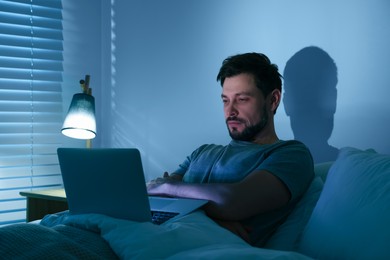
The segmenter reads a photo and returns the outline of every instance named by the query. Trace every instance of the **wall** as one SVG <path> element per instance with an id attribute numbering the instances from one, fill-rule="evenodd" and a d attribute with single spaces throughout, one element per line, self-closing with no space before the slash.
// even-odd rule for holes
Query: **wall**
<path id="1" fill-rule="evenodd" d="M 281 139 L 301 138 L 310 145 L 317 162 L 333 159 L 339 148 L 349 146 L 365 149 L 373 148 L 382 153 L 390 153 L 389 122 L 390 107 L 387 100 L 390 95 L 388 65 L 390 58 L 390 31 L 386 28 L 390 21 L 390 2 L 386 0 L 368 1 L 341 1 L 335 0 L 323 1 L 301 0 L 297 1 L 279 0 L 275 1 L 255 0 L 173 0 L 113 1 L 103 0 L 103 39 L 103 80 L 105 84 L 102 90 L 102 116 L 107 124 L 101 125 L 103 136 L 98 146 L 111 147 L 138 147 L 141 151 L 147 178 L 154 178 L 166 170 L 174 170 L 192 150 L 204 143 L 227 144 L 230 140 L 224 123 L 220 95 L 221 89 L 215 79 L 222 60 L 230 55 L 245 52 L 263 52 L 280 67 L 280 72 L 285 75 L 285 98 L 276 115 L 276 130 Z"/>

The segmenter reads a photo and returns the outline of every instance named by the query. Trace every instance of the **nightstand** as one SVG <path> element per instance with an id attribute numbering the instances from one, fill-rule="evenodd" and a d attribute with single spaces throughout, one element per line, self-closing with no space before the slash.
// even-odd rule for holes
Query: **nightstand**
<path id="1" fill-rule="evenodd" d="M 25 196 L 27 199 L 26 220 L 28 222 L 39 219 L 42 219 L 45 215 L 60 212 L 68 209 L 68 206 L 64 189 L 54 189 L 50 190 L 43 190 L 24 192 L 20 192 L 20 196 Z"/>

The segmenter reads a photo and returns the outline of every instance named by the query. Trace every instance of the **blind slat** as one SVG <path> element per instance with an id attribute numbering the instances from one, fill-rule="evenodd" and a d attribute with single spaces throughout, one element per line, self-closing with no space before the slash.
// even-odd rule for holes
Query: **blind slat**
<path id="1" fill-rule="evenodd" d="M 8 24 L 2 23 L 0 23 L 0 34 L 11 35 L 32 38 L 30 37 L 39 38 L 57 40 L 63 40 L 62 35 L 62 31 L 57 29 L 45 28 L 41 28 L 28 24 L 30 25 L 21 26 L 23 25 L 16 26 L 12 26 Z"/>
<path id="2" fill-rule="evenodd" d="M 60 51 L 49 49 L 28 48 L 20 47 L 14 47 L 4 46 L 0 45 L 0 56 L 8 57 L 12 58 L 13 57 L 27 58 L 36 59 L 57 60 L 62 61 L 63 59 L 62 54 L 62 50 Z"/>
<path id="3" fill-rule="evenodd" d="M 57 184 L 61 182 L 61 175 L 54 175 L 52 176 L 34 176 L 33 180 L 32 182 L 30 177 L 22 178 L 4 179 L 0 179 L 0 188 L 1 190 L 3 186 L 8 188 L 9 189 L 20 189 L 18 190 L 26 189 L 32 186 L 31 184 L 33 183 L 35 188 L 39 188 L 53 186 L 60 186 Z M 16 198 L 8 200 L 4 202 L 10 201 L 14 201 L 16 199 L 20 199 L 20 195 Z M 0 208 L 0 211 L 5 210 L 4 208 Z M 25 208 L 25 205 L 23 205 L 23 208 Z"/>
<path id="4" fill-rule="evenodd" d="M 2 101 L 9 100 L 16 100 L 18 101 L 31 100 L 31 92 L 29 91 L 20 91 L 4 90 L 0 89 L 0 93 Z M 61 104 L 62 99 L 61 94 L 61 93 L 56 92 L 34 91 L 34 97 L 33 101 L 36 102 L 42 102 L 46 101 L 50 103 L 57 103 Z"/>
<path id="5" fill-rule="evenodd" d="M 13 178 L 23 178 L 30 177 L 31 173 L 31 171 L 30 167 L 10 167 L 3 169 L 0 174 L 0 179 L 4 179 L 12 177 Z M 48 176 L 53 175 L 59 175 L 61 174 L 58 165 L 57 165 L 53 163 L 52 165 L 36 166 L 34 166 L 34 170 L 40 172 L 36 175 Z M 0 198 L 4 199 L 4 196 Z"/>
<path id="6" fill-rule="evenodd" d="M 6 57 L 1 57 L 0 55 L 0 69 L 3 68 L 10 68 L 15 70 L 22 69 L 29 69 L 31 66 L 31 60 L 32 59 L 28 60 L 24 58 L 12 58 L 10 59 Z M 61 61 L 45 60 L 34 59 L 33 61 L 34 65 L 34 68 L 41 71 L 46 71 L 46 73 L 51 73 L 55 71 L 61 72 L 63 70 Z M 7 70 L 2 69 L 6 72 Z"/>
<path id="7" fill-rule="evenodd" d="M 3 9 L 3 10 L 0 11 L 0 23 L 9 24 L 14 26 L 30 24 L 31 23 L 30 18 L 31 17 L 29 13 L 27 14 L 22 14 L 18 15 L 14 13 L 10 13 Z M 53 18 L 39 17 L 35 16 L 33 22 L 34 26 L 39 27 L 46 28 L 50 28 L 60 30 L 62 30 L 62 26 L 61 17 Z"/>
<path id="8" fill-rule="evenodd" d="M 2 0 L 0 3 L 0 10 L 6 12 L 17 15 L 20 14 L 29 15 L 31 12 L 31 4 L 33 7 L 33 13 L 35 17 L 44 17 L 58 19 L 62 19 L 62 6 L 61 1 L 57 0 L 50 0 L 44 1 L 34 0 L 32 4 L 30 0 Z"/>
<path id="9" fill-rule="evenodd" d="M 61 81 L 62 79 L 62 72 L 60 71 L 48 71 L 38 70 L 18 69 L 19 70 L 12 69 L 8 69 L 0 68 L 0 77 L 19 80 L 20 79 L 26 79 L 24 80 L 33 79 L 48 81 Z"/>
<path id="10" fill-rule="evenodd" d="M 0 78 L 0 85 L 2 90 L 24 90 L 28 89 L 31 85 L 31 81 L 29 80 L 17 79 L 12 79 L 12 80 L 4 78 Z M 34 81 L 34 87 L 35 91 L 50 91 L 57 92 L 61 93 L 62 88 L 60 82 L 56 82 L 40 81 L 36 79 Z"/>

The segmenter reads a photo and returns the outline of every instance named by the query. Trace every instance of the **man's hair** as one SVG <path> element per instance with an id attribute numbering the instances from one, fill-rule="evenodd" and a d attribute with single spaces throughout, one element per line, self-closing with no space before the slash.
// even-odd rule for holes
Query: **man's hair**
<path id="1" fill-rule="evenodd" d="M 242 73 L 246 73 L 252 75 L 255 81 L 256 86 L 260 89 L 266 98 L 275 88 L 281 91 L 282 82 L 281 80 L 282 76 L 278 71 L 277 65 L 271 63 L 268 57 L 261 53 L 247 53 L 243 54 L 240 54 L 228 57 L 223 62 L 219 72 L 217 76 L 217 81 L 220 81 L 222 87 L 226 78 L 231 77 L 238 75 Z"/>

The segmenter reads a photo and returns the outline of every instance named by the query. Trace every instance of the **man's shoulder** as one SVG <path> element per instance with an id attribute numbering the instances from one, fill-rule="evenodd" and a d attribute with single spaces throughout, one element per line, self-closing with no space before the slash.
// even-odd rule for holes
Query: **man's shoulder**
<path id="1" fill-rule="evenodd" d="M 298 140 L 279 140 L 279 141 L 273 144 L 272 147 L 275 148 L 280 148 L 293 149 L 297 149 L 307 151 L 309 151 L 308 147 L 305 144 Z"/>
<path id="2" fill-rule="evenodd" d="M 204 144 L 200 146 L 195 150 L 205 151 L 203 150 L 217 150 L 226 149 L 227 146 L 226 145 L 212 144 Z"/>
<path id="3" fill-rule="evenodd" d="M 227 146 L 226 145 L 210 144 L 203 144 L 193 151 L 192 156 L 193 158 L 194 156 L 196 157 L 202 154 L 208 154 L 208 155 L 212 154 L 216 154 L 222 152 L 226 149 Z"/>
<path id="4" fill-rule="evenodd" d="M 277 142 L 276 143 L 276 144 L 280 143 L 278 144 L 286 145 L 290 145 L 305 146 L 304 143 L 300 142 L 302 141 L 292 139 L 290 140 L 280 140 Z"/>
<path id="5" fill-rule="evenodd" d="M 283 160 L 286 160 L 299 163 L 304 162 L 313 163 L 313 158 L 309 149 L 305 144 L 300 141 L 296 140 L 280 140 L 272 146 L 267 149 L 267 156 L 276 160 L 283 158 Z"/>

